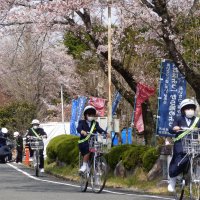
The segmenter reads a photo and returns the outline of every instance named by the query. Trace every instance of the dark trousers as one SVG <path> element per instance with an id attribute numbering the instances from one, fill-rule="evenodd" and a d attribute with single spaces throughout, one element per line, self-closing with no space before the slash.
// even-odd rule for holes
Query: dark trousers
<path id="1" fill-rule="evenodd" d="M 181 141 L 177 141 L 179 142 L 175 142 L 173 151 L 173 155 L 172 159 L 170 163 L 169 170 L 169 175 L 171 178 L 175 177 L 184 172 L 185 173 L 186 173 L 189 167 L 189 161 L 188 157 L 185 157 L 185 155 L 187 154 L 183 153 L 183 149 L 182 146 Z"/>
<path id="2" fill-rule="evenodd" d="M 21 162 L 22 164 L 22 160 L 23 150 L 17 150 L 17 152 L 16 163 Z"/>
<path id="3" fill-rule="evenodd" d="M 40 159 L 40 163 L 39 168 L 41 168 L 39 169 L 44 168 L 44 157 L 43 152 L 44 150 L 43 149 L 39 151 Z"/>

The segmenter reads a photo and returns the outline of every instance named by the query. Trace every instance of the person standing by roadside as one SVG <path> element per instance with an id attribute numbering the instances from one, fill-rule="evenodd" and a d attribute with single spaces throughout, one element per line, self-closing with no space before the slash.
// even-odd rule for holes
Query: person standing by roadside
<path id="1" fill-rule="evenodd" d="M 14 137 L 16 141 L 16 151 L 17 149 L 16 163 L 17 163 L 21 164 L 22 162 L 23 148 L 23 139 L 19 132 L 14 132 Z"/>

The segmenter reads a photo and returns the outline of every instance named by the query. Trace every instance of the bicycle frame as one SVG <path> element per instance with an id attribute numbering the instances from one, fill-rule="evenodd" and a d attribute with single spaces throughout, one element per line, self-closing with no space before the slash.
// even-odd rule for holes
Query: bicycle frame
<path id="1" fill-rule="evenodd" d="M 35 174 L 38 178 L 39 174 L 39 170 L 40 160 L 40 149 L 41 151 L 44 147 L 43 140 L 40 138 L 35 137 L 33 138 L 32 138 L 30 142 L 30 146 L 31 148 L 34 152 L 33 157 L 34 155 L 33 161 L 33 165 L 35 170 Z"/>
<path id="2" fill-rule="evenodd" d="M 93 192 L 98 193 L 100 193 L 103 189 L 105 185 L 107 176 L 107 164 L 104 157 L 103 158 L 103 154 L 105 151 L 105 144 L 101 144 L 103 143 L 97 141 L 97 135 L 92 135 L 89 142 L 89 149 L 91 153 L 90 155 L 89 166 L 92 169 L 87 169 L 87 171 L 83 174 L 81 174 L 81 191 L 84 192 L 87 190 L 89 179 L 91 179 L 91 183 Z M 79 167 L 81 164 L 81 157 L 79 157 Z M 98 185 L 97 182 L 97 178 L 98 180 Z M 103 169 L 102 167 L 103 165 Z"/>
<path id="3" fill-rule="evenodd" d="M 190 176 L 189 177 L 189 183 L 187 186 L 189 186 L 189 198 L 192 200 L 199 200 L 200 198 L 200 153 L 200 130 L 198 129 L 194 130 L 191 130 L 189 134 L 183 138 L 181 139 L 183 150 L 183 151 L 186 155 L 184 157 L 178 164 L 179 166 L 187 156 L 189 158 L 190 168 L 190 169 L 188 172 Z M 177 188 L 176 194 L 176 198 L 178 199 L 182 199 L 184 195 L 184 191 L 186 186 L 185 181 L 185 178 L 183 178 L 181 185 L 181 193 L 179 197 L 178 192 L 179 191 Z"/>

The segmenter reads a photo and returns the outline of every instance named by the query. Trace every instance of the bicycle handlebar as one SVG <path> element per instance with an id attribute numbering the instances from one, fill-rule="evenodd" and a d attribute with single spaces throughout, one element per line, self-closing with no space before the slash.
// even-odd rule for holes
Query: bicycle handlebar
<path id="1" fill-rule="evenodd" d="M 26 138 L 30 139 L 28 140 L 37 141 L 42 141 L 44 137 L 40 136 L 40 138 L 35 136 L 30 136 Z"/>
<path id="2" fill-rule="evenodd" d="M 87 132 L 87 135 L 91 134 L 89 135 L 94 136 L 98 137 L 97 136 L 99 135 L 94 133 L 90 134 L 90 132 Z M 105 139 L 107 135 L 108 134 L 106 134 L 102 132 L 100 135 L 104 137 Z"/>
<path id="3" fill-rule="evenodd" d="M 187 131 L 194 132 L 200 132 L 200 128 L 191 129 L 187 127 L 181 127 L 181 129 L 175 132 L 179 133 L 182 132 L 189 130 Z"/>

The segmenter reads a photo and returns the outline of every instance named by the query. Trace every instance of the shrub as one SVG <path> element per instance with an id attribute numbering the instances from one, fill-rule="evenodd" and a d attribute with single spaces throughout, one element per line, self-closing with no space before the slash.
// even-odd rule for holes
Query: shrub
<path id="1" fill-rule="evenodd" d="M 73 166 L 77 165 L 78 161 L 79 150 L 78 147 L 78 142 L 79 138 L 75 136 L 68 136 L 70 137 L 66 137 L 60 144 L 57 150 L 57 152 L 58 160 L 67 164 Z"/>
<path id="2" fill-rule="evenodd" d="M 147 148 L 146 146 L 137 146 L 132 145 L 131 148 L 124 152 L 123 157 L 122 155 L 122 160 L 125 168 L 128 170 L 134 169 L 137 165 L 142 166 L 142 158 Z"/>
<path id="3" fill-rule="evenodd" d="M 120 146 L 113 147 L 110 152 L 106 155 L 105 156 L 109 166 L 112 168 L 110 169 L 115 169 L 115 167 L 117 164 L 122 158 L 122 154 L 127 150 L 132 147 L 130 146 L 132 145 L 118 145 Z"/>
<path id="4" fill-rule="evenodd" d="M 58 160 L 72 166 L 76 165 L 78 162 L 78 152 L 79 154 L 78 146 L 78 142 L 79 138 L 75 136 L 69 135 L 61 135 L 52 139 L 49 143 L 47 147 L 47 153 L 48 161 L 51 162 Z"/>
<path id="5" fill-rule="evenodd" d="M 157 149 L 153 147 L 149 148 L 144 154 L 142 160 L 143 164 L 143 168 L 147 171 L 151 170 L 152 168 L 159 156 L 159 152 L 158 149 Z"/>
<path id="6" fill-rule="evenodd" d="M 56 161 L 57 157 L 57 148 L 60 144 L 66 137 L 66 135 L 60 135 L 56 137 L 51 140 L 48 145 L 46 150 L 48 159 L 53 162 L 54 161 Z"/>

